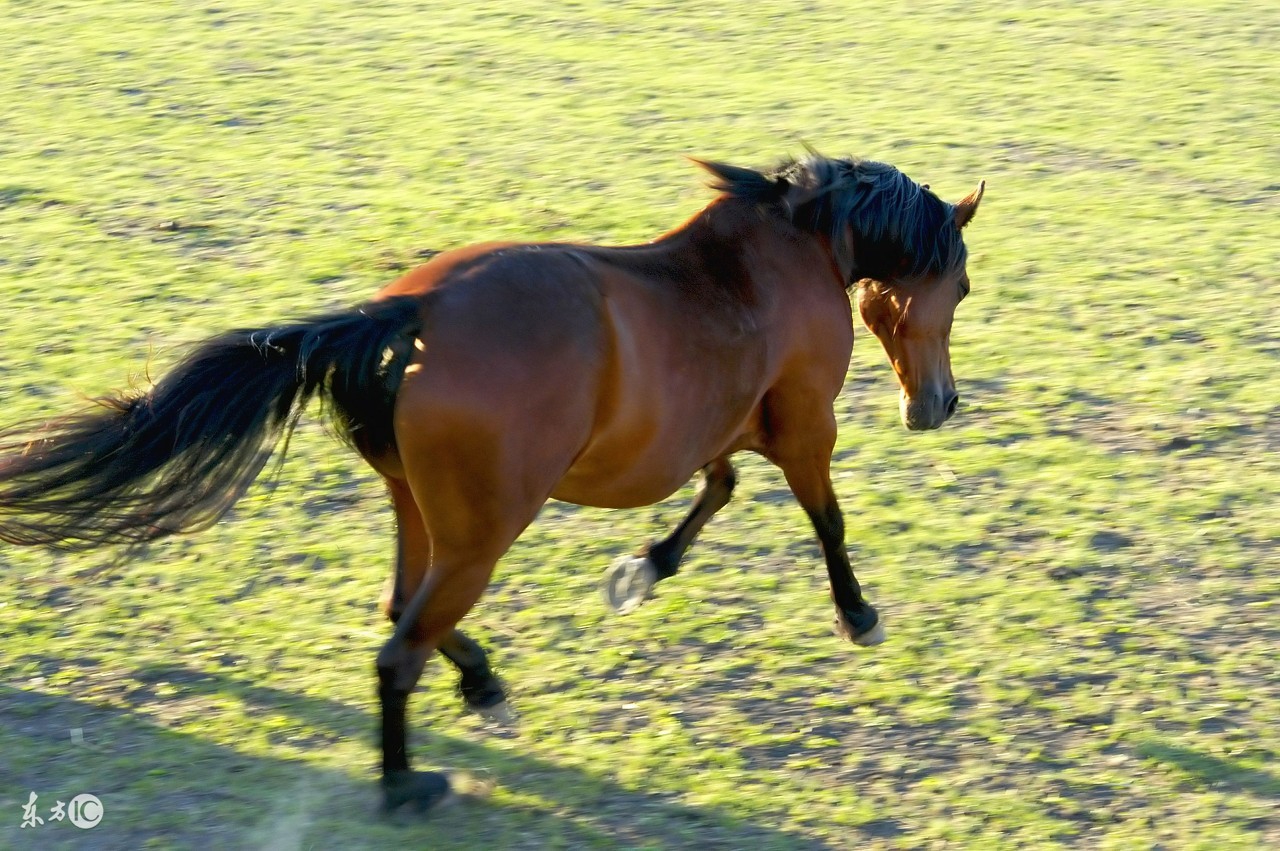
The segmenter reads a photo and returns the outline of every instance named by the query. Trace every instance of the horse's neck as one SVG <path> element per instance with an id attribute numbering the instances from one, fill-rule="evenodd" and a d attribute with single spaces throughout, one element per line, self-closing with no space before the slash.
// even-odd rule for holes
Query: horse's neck
<path id="1" fill-rule="evenodd" d="M 784 219 L 738 199 L 720 198 L 668 233 L 649 243 L 619 248 L 591 248 L 587 250 L 616 267 L 626 269 L 653 282 L 677 287 L 694 302 L 723 302 L 724 296 L 746 305 L 772 302 L 791 288 L 829 285 L 844 290 L 825 239 L 800 229 Z"/>
<path id="2" fill-rule="evenodd" d="M 669 233 L 656 243 L 669 245 L 673 255 L 685 254 L 690 262 L 695 255 L 705 263 L 722 266 L 731 257 L 744 274 L 756 280 L 764 275 L 780 284 L 806 286 L 822 286 L 829 277 L 843 289 L 842 280 L 833 260 L 830 242 L 825 236 L 804 230 L 775 214 L 738 199 L 722 198 L 715 201 L 680 227 Z"/>

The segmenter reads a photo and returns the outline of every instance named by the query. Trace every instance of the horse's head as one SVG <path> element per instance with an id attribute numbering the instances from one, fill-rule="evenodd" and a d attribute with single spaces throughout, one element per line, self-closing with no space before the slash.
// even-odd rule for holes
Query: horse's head
<path id="1" fill-rule="evenodd" d="M 949 349 L 950 333 L 956 308 L 970 290 L 970 284 L 962 254 L 960 263 L 946 265 L 944 270 L 900 279 L 890 271 L 862 281 L 858 289 L 858 305 L 863 321 L 881 342 L 900 384 L 900 411 L 903 424 L 910 430 L 925 430 L 938 428 L 955 413 L 959 399 L 951 366 Z M 985 186 L 980 187 L 952 208 L 952 215 L 942 222 L 942 228 L 954 228 L 956 235 L 974 217 Z"/>
<path id="2" fill-rule="evenodd" d="M 976 213 L 985 183 L 957 204 L 950 205 L 888 164 L 856 159 L 828 159 L 812 151 L 808 159 L 788 161 L 769 173 L 695 159 L 718 179 L 714 186 L 727 194 L 782 213 L 796 226 L 821 236 L 832 255 L 833 267 L 847 286 L 857 286 L 859 309 L 865 323 L 882 342 L 901 385 L 901 421 L 911 430 L 937 429 L 955 412 L 959 399 L 950 365 L 949 338 L 956 307 L 969 290 L 965 246 L 960 232 Z"/>

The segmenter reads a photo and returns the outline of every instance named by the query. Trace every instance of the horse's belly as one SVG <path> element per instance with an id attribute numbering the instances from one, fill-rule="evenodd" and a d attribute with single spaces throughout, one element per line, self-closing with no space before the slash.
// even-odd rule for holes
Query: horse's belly
<path id="1" fill-rule="evenodd" d="M 570 470 L 552 492 L 552 498 L 578 505 L 590 505 L 594 508 L 634 508 L 661 502 L 681 488 L 696 473 L 696 467 L 683 476 L 667 475 L 653 475 L 629 476 L 624 479 L 614 479 L 584 470 Z"/>
<path id="2" fill-rule="evenodd" d="M 561 480 L 551 494 L 554 499 L 580 505 L 604 508 L 634 508 L 659 502 L 673 494 L 691 478 L 698 468 L 696 464 L 676 465 L 667 460 L 655 456 L 651 465 L 631 463 L 622 468 L 610 465 L 602 459 L 580 458 Z"/>
<path id="3" fill-rule="evenodd" d="M 690 428 L 689 420 L 660 424 L 648 423 L 625 429 L 607 430 L 598 434 L 574 462 L 551 494 L 553 498 L 570 503 L 603 508 L 630 508 L 654 504 L 672 495 L 690 480 L 701 467 L 718 457 L 742 449 L 758 448 L 758 407 L 748 403 L 733 411 L 721 411 L 719 428 L 703 420 L 701 428 Z"/>

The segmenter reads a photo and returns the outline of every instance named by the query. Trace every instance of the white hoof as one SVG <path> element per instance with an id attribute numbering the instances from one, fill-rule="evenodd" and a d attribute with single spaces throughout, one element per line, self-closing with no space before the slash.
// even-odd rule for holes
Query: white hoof
<path id="1" fill-rule="evenodd" d="M 885 641 L 886 635 L 882 619 L 879 619 L 871 629 L 860 635 L 853 637 L 853 642 L 859 645 L 868 647 L 877 645 Z"/>
<path id="2" fill-rule="evenodd" d="M 655 566 L 647 557 L 637 556 L 621 556 L 606 571 L 602 585 L 602 591 L 606 602 L 617 614 L 627 614 L 639 607 L 645 600 L 650 598 L 652 589 L 658 580 L 658 574 Z"/>

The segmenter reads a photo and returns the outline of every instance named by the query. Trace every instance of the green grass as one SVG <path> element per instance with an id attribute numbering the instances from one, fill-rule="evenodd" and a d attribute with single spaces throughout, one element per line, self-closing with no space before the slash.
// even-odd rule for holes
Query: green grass
<path id="1" fill-rule="evenodd" d="M 957 317 L 952 357 L 965 405 L 944 431 L 910 436 L 896 423 L 896 387 L 871 334 L 861 333 L 843 400 L 835 476 L 860 577 L 885 615 L 891 641 L 867 652 L 835 640 L 816 542 L 776 471 L 744 458 L 739 492 L 656 600 L 625 620 L 607 616 L 594 587 L 608 560 L 674 525 L 691 491 L 650 510 L 610 512 L 552 504 L 501 564 L 492 590 L 468 621 L 514 689 L 520 732 L 493 731 L 461 711 L 444 666 L 431 667 L 411 708 L 419 762 L 466 770 L 492 792 L 418 824 L 376 818 L 372 655 L 387 632 L 374 603 L 391 561 L 391 516 L 375 478 L 313 422 L 302 427 L 278 482 L 261 485 L 215 530 L 154 547 L 141 558 L 0 550 L 0 846 L 134 848 L 720 848 L 919 847 L 1256 848 L 1280 845 L 1280 686 L 1274 660 L 1280 636 L 1280 380 L 1279 12 L 1239 3 L 914 4 L 813 2 L 665 4 L 614 3 L 300 4 L 229 0 L 212 5 L 8 1 L 0 20 L 0 425 L 52 415 L 172 362 L 181 345 L 231 325 L 254 324 L 357 302 L 425 252 L 494 237 L 639 242 L 675 225 L 709 198 L 683 153 L 765 165 L 809 142 L 825 151 L 885 158 L 953 200 L 986 177 L 989 192 L 968 234 L 974 292 Z M 29 791 L 47 808 L 84 791 L 103 798 L 107 815 L 91 832 L 64 823 L 18 827 Z"/>

